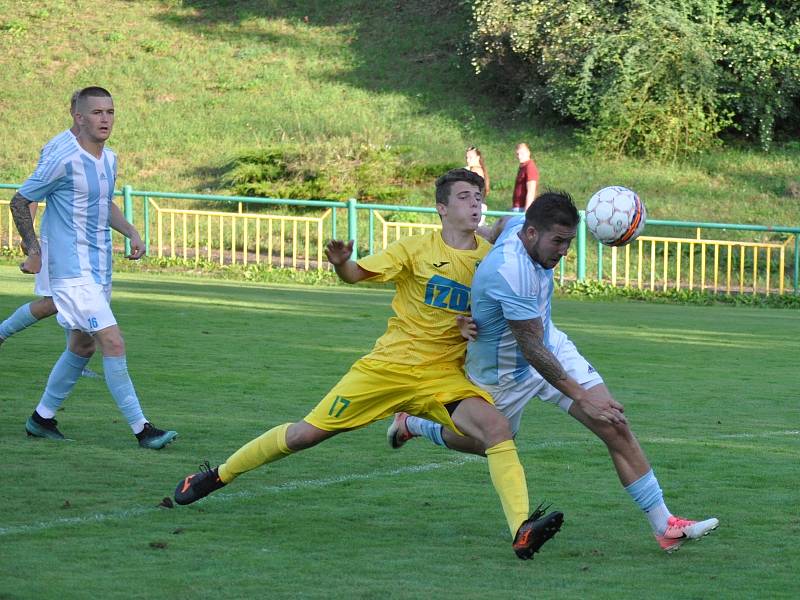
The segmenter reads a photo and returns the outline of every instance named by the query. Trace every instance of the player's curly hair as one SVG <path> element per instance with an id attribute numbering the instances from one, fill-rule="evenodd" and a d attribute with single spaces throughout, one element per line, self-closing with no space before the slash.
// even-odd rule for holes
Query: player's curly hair
<path id="1" fill-rule="evenodd" d="M 448 205 L 449 197 L 452 185 L 456 182 L 462 181 L 471 183 L 477 186 L 483 195 L 485 187 L 484 179 L 478 174 L 461 167 L 457 169 L 453 169 L 438 178 L 435 183 L 436 190 L 435 195 L 437 205 L 438 204 Z"/>
<path id="2" fill-rule="evenodd" d="M 549 231 L 553 225 L 560 225 L 568 227 L 576 227 L 580 220 L 578 211 L 570 194 L 564 191 L 555 191 L 549 189 L 536 197 L 530 207 L 525 212 L 525 228 L 533 227 L 541 231 Z"/>

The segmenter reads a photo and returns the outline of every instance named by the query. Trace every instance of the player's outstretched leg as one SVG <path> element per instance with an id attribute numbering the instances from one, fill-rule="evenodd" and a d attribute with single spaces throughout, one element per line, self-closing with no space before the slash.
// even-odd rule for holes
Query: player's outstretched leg
<path id="1" fill-rule="evenodd" d="M 229 457 L 226 462 L 212 469 L 207 461 L 201 471 L 189 475 L 179 482 L 175 490 L 174 496 L 176 503 L 183 505 L 197 501 L 234 480 L 238 476 L 261 466 L 281 459 L 295 452 L 287 445 L 287 432 L 293 424 L 287 423 L 275 427 L 249 442 L 240 448 Z M 322 432 L 324 436 L 329 432 Z"/>
<path id="2" fill-rule="evenodd" d="M 32 314 L 31 307 L 31 303 L 26 303 L 18 308 L 12 315 L 0 323 L 0 345 L 9 337 L 38 322 L 38 318 Z"/>
<path id="3" fill-rule="evenodd" d="M 200 465 L 200 471 L 188 476 L 181 482 L 177 486 L 174 494 L 175 502 L 181 505 L 186 505 L 194 502 L 208 495 L 214 491 L 226 485 L 219 477 L 218 467 L 212 468 L 207 460 L 204 464 Z"/>
<path id="4" fill-rule="evenodd" d="M 563 522 L 563 513 L 556 511 L 544 514 L 548 507 L 543 508 L 541 503 L 526 521 L 518 529 L 513 542 L 513 548 L 518 557 L 523 560 L 533 559 L 535 553 L 539 551 L 542 545 L 554 536 L 560 529 Z"/>
<path id="5" fill-rule="evenodd" d="M 666 530 L 661 535 L 654 533 L 655 537 L 662 549 L 669 553 L 676 551 L 686 540 L 697 540 L 708 534 L 719 526 L 719 520 L 715 518 L 711 518 L 701 521 L 696 521 L 684 519 L 673 515 L 669 517 Z"/>

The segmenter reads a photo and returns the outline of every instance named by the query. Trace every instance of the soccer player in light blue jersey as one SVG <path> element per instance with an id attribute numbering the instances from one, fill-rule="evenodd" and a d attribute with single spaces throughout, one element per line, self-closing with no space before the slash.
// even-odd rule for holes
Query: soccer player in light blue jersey
<path id="1" fill-rule="evenodd" d="M 42 251 L 34 229 L 29 204 L 47 198 L 47 213 L 42 234 L 48 238 L 48 268 L 52 297 L 58 312 L 58 321 L 70 330 L 69 346 L 53 367 L 44 393 L 36 409 L 26 423 L 26 430 L 30 436 L 61 440 L 66 439 L 58 429 L 55 414 L 76 383 L 78 378 L 99 344 L 103 355 L 104 374 L 107 385 L 142 448 L 160 449 L 174 439 L 178 433 L 157 429 L 144 416 L 127 369 L 124 340 L 110 307 L 111 283 L 111 227 L 130 239 L 132 252 L 128 258 L 137 259 L 144 255 L 144 245 L 137 231 L 124 217 L 113 201 L 117 169 L 116 155 L 104 145 L 112 130 L 115 117 L 113 99 L 106 89 L 89 86 L 80 91 L 76 100 L 75 117 L 80 130 L 77 137 L 64 136 L 50 151 L 12 199 L 10 208 L 27 255 L 20 269 L 26 273 L 39 273 L 42 267 Z"/>
<path id="2" fill-rule="evenodd" d="M 26 303 L 19 307 L 7 318 L 0 323 L 0 345 L 13 335 L 57 313 L 50 290 L 47 262 L 47 238 L 39 233 L 42 261 L 42 269 L 35 275 L 34 294 L 41 297 L 37 300 Z M 70 114 L 72 118 L 72 124 L 70 128 L 58 134 L 44 145 L 40 152 L 39 163 L 49 160 L 49 155 L 51 151 L 59 147 L 66 141 L 75 139 L 79 132 L 79 128 L 75 116 L 75 105 L 80 89 L 73 93 L 70 103 Z M 97 378 L 100 376 L 86 366 L 81 374 L 86 377 Z M 31 202 L 29 206 L 32 218 L 34 218 L 38 207 L 38 202 Z M 68 343 L 69 334 L 67 330 L 66 334 Z M 42 224 L 46 217 L 42 216 Z"/>
<path id="3" fill-rule="evenodd" d="M 497 407 L 508 419 L 516 435 L 525 405 L 534 397 L 558 406 L 596 434 L 606 445 L 621 483 L 634 501 L 645 513 L 661 548 L 672 553 L 687 539 L 697 539 L 719 526 L 716 518 L 694 521 L 674 516 L 665 505 L 661 488 L 645 455 L 627 422 L 622 405 L 613 398 L 600 376 L 563 332 L 559 331 L 552 322 L 553 269 L 567 252 L 577 230 L 579 215 L 570 196 L 560 192 L 547 192 L 538 197 L 524 215 L 509 219 L 490 252 L 477 269 L 472 282 L 472 318 L 476 331 L 463 326 L 461 332 L 472 339 L 468 345 L 466 367 L 470 379 L 491 394 Z M 397 449 L 415 435 L 423 435 L 438 444 L 462 451 L 481 454 L 483 450 L 475 441 L 453 435 L 430 422 L 401 413 L 396 416 L 388 431 L 389 443 Z"/>

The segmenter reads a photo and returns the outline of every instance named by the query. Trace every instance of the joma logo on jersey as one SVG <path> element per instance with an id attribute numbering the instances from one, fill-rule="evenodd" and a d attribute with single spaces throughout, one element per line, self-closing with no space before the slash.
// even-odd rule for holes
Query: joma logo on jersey
<path id="1" fill-rule="evenodd" d="M 456 311 L 467 312 L 470 308 L 470 288 L 459 283 L 435 274 L 426 284 L 425 297 L 424 303 L 439 308 L 444 308 Z"/>

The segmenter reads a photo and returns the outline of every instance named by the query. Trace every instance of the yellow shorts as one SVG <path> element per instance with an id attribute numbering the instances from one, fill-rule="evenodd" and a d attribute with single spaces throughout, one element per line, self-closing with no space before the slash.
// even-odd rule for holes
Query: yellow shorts
<path id="1" fill-rule="evenodd" d="M 350 370 L 309 414 L 305 417 L 305 421 L 318 428 L 328 431 L 350 430 L 363 427 L 398 412 L 405 412 L 435 421 L 459 433 L 445 405 L 472 397 L 480 397 L 493 404 L 491 394 L 478 387 L 468 380 L 461 365 L 454 363 L 420 366 L 405 365 L 363 358 L 353 365 Z"/>

